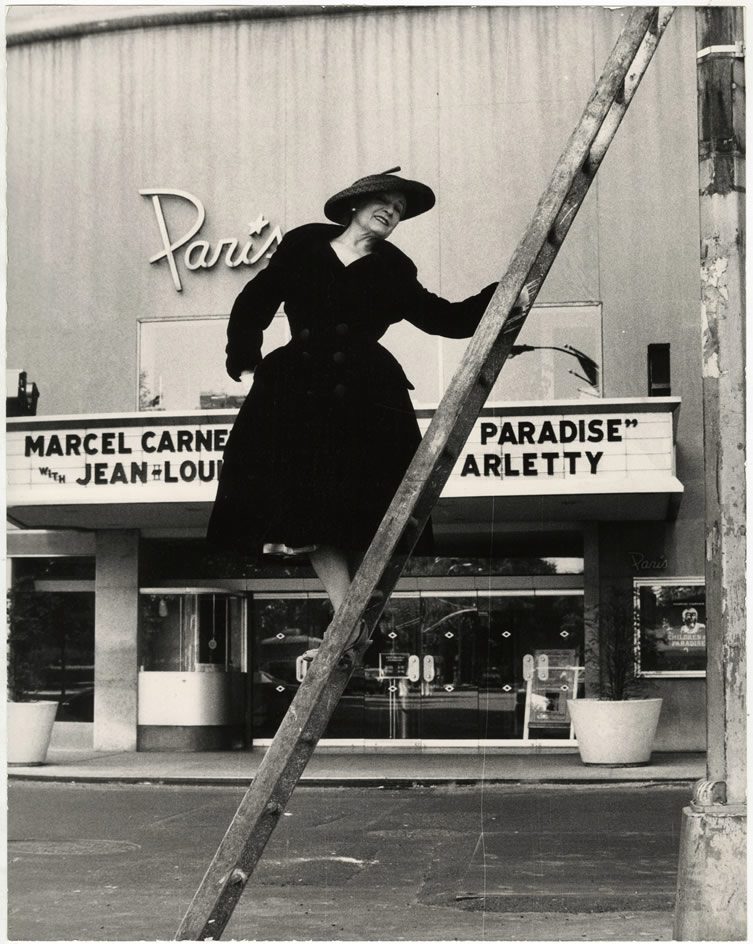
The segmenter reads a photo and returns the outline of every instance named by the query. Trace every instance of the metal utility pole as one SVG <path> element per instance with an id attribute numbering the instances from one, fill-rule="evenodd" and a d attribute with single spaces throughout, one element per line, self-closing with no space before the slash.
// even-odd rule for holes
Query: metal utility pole
<path id="1" fill-rule="evenodd" d="M 701 285 L 706 512 L 707 670 L 707 778 L 695 785 L 692 802 L 683 815 L 674 936 L 676 940 L 746 940 L 746 896 L 745 563 L 745 393 L 744 275 L 745 187 L 744 113 L 745 107 L 743 25 L 744 7 L 718 7 L 696 9 L 699 142 Z"/>

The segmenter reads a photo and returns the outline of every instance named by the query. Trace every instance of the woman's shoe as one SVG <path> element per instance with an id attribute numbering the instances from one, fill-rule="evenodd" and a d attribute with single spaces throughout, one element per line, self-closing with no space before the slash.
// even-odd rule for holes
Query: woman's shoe
<path id="1" fill-rule="evenodd" d="M 354 663 L 355 659 L 355 649 L 360 646 L 363 642 L 368 630 L 367 624 L 365 619 L 361 619 L 354 639 L 350 642 L 340 658 L 340 664 L 345 665 Z M 320 649 L 316 648 L 305 651 L 299 658 L 306 664 L 306 669 L 301 673 L 304 678 L 308 668 L 319 650 Z M 370 639 L 364 648 L 371 644 Z"/>
<path id="2" fill-rule="evenodd" d="M 313 544 L 299 547 L 292 547 L 282 543 L 264 543 L 262 553 L 265 555 L 285 559 L 292 557 L 301 556 L 310 554 L 318 549 L 318 545 Z"/>

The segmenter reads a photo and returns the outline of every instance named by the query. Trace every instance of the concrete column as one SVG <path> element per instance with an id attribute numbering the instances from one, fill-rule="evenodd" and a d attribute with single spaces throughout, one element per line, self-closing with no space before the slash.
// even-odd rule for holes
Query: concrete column
<path id="1" fill-rule="evenodd" d="M 697 8 L 699 152 L 701 247 L 701 289 L 703 336 L 704 449 L 706 495 L 707 689 L 707 779 L 696 784 L 692 803 L 683 813 L 674 937 L 679 940 L 746 940 L 746 876 L 745 585 L 745 419 L 744 328 L 744 120 L 745 104 L 743 44 L 744 7 Z"/>
<path id="2" fill-rule="evenodd" d="M 101 531 L 97 533 L 95 588 L 95 635 L 94 658 L 95 694 L 94 705 L 94 750 L 136 751 L 137 702 L 138 570 L 139 533 L 135 531 Z"/>
<path id="3" fill-rule="evenodd" d="M 585 663 L 585 697 L 596 697 L 600 686 L 600 621 L 599 614 L 600 592 L 600 566 L 599 523 L 591 522 L 584 525 L 583 532 L 584 560 L 584 641 Z"/>

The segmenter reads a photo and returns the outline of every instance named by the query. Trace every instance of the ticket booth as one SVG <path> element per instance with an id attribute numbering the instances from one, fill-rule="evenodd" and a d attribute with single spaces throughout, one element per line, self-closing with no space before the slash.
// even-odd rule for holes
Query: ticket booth
<path id="1" fill-rule="evenodd" d="M 243 746 L 246 739 L 245 717 L 247 668 L 246 623 L 246 602 L 243 596 L 216 589 L 147 588 L 140 591 L 138 701 L 138 746 L 140 750 L 219 749 Z"/>

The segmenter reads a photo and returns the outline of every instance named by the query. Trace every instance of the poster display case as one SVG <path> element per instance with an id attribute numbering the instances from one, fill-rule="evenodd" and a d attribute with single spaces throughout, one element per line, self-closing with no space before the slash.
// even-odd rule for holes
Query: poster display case
<path id="1" fill-rule="evenodd" d="M 667 676 L 704 677 L 706 673 L 706 635 L 707 629 L 705 587 L 702 577 L 685 578 L 658 578 L 636 579 L 634 583 L 634 617 L 639 674 L 643 676 Z"/>

